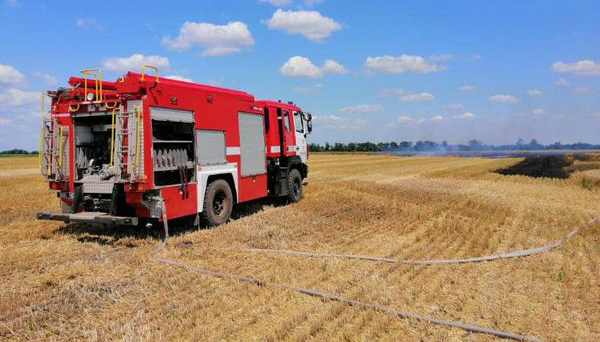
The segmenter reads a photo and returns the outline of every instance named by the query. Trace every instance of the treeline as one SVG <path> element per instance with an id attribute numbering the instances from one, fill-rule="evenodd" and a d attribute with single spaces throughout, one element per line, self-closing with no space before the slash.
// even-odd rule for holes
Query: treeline
<path id="1" fill-rule="evenodd" d="M 0 155 L 25 155 L 29 154 L 36 155 L 38 154 L 38 151 L 29 151 L 21 149 L 12 149 L 10 150 L 0 151 Z"/>
<path id="2" fill-rule="evenodd" d="M 527 143 L 523 139 L 519 139 L 515 144 L 499 145 L 485 144 L 481 141 L 473 139 L 466 144 L 448 144 L 445 140 L 441 143 L 427 140 L 421 141 L 382 142 L 376 143 L 368 142 L 354 143 L 326 143 L 323 145 L 315 143 L 309 144 L 310 151 L 318 152 L 323 151 L 346 152 L 368 152 L 391 151 L 441 151 L 445 152 L 452 151 L 483 151 L 506 150 L 577 150 L 600 149 L 600 145 L 595 145 L 587 143 L 579 143 L 565 144 L 558 142 L 552 144 L 544 145 L 539 143 L 534 139 Z"/>

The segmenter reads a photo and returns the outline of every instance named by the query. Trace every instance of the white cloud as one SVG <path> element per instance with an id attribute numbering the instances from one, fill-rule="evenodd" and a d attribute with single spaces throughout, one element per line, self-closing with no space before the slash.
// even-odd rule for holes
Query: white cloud
<path id="1" fill-rule="evenodd" d="M 591 88 L 585 87 L 578 87 L 574 89 L 575 92 L 579 94 L 589 94 L 593 92 Z"/>
<path id="2" fill-rule="evenodd" d="M 0 83 L 9 84 L 14 84 L 23 82 L 25 80 L 25 76 L 15 68 L 9 65 L 1 64 L 0 65 Z"/>
<path id="3" fill-rule="evenodd" d="M 0 118 L 0 126 L 4 126 L 10 124 L 11 120 L 7 119 L 4 119 Z"/>
<path id="4" fill-rule="evenodd" d="M 278 29 L 286 31 L 289 34 L 300 34 L 314 42 L 319 42 L 330 36 L 334 32 L 342 29 L 342 25 L 330 18 L 323 16 L 318 11 L 286 11 L 279 9 L 273 14 L 272 18 L 264 21 L 270 29 Z"/>
<path id="5" fill-rule="evenodd" d="M 563 78 L 561 78 L 554 82 L 554 85 L 559 86 L 567 86 L 571 83 Z"/>
<path id="6" fill-rule="evenodd" d="M 399 97 L 400 101 L 404 102 L 423 101 L 429 101 L 434 99 L 435 98 L 433 94 L 426 92 L 422 92 L 420 93 L 403 95 Z"/>
<path id="7" fill-rule="evenodd" d="M 168 48 L 174 50 L 186 50 L 191 48 L 196 45 L 203 47 L 202 56 L 214 56 L 227 55 L 239 52 L 245 47 L 252 46 L 255 42 L 250 31 L 245 23 L 236 20 L 225 25 L 217 25 L 209 23 L 185 22 L 180 29 L 179 35 L 175 38 L 167 37 L 163 37 L 162 44 Z"/>
<path id="8" fill-rule="evenodd" d="M 435 98 L 434 95 L 428 92 L 413 93 L 409 93 L 405 92 L 403 88 L 389 88 L 387 89 L 383 89 L 380 94 L 381 97 L 396 96 L 401 102 L 425 101 L 433 100 Z"/>
<path id="9" fill-rule="evenodd" d="M 527 91 L 527 95 L 532 96 L 539 96 L 543 95 L 543 91 L 541 90 L 536 89 L 532 89 Z"/>
<path id="10" fill-rule="evenodd" d="M 53 76 L 49 74 L 35 71 L 33 74 L 33 76 L 34 76 L 41 79 L 49 86 L 53 86 L 57 84 L 58 83 L 57 79 Z"/>
<path id="11" fill-rule="evenodd" d="M 101 29 L 103 28 L 99 21 L 93 18 L 78 18 L 75 23 L 78 28 L 82 28 L 83 29 L 87 28 L 96 29 Z"/>
<path id="12" fill-rule="evenodd" d="M 433 61 L 443 61 L 450 60 L 454 59 L 454 56 L 451 54 L 441 54 L 439 55 L 431 55 L 429 59 Z"/>
<path id="13" fill-rule="evenodd" d="M 260 0 L 258 1 L 262 3 L 266 2 L 269 3 L 274 6 L 278 7 L 282 7 L 289 6 L 292 2 L 292 0 Z"/>
<path id="14" fill-rule="evenodd" d="M 307 77 L 314 78 L 321 77 L 324 73 L 343 74 L 348 73 L 348 70 L 341 64 L 333 60 L 326 60 L 321 68 L 312 63 L 307 57 L 299 56 L 294 56 L 290 58 L 281 66 L 280 71 L 283 75 L 290 77 Z"/>
<path id="15" fill-rule="evenodd" d="M 459 90 L 463 92 L 467 92 L 477 90 L 477 87 L 473 85 L 463 85 L 459 87 Z"/>
<path id="16" fill-rule="evenodd" d="M 156 56 L 145 56 L 141 54 L 134 54 L 128 57 L 113 57 L 108 59 L 103 62 L 103 68 L 106 70 L 114 70 L 118 71 L 135 70 L 139 70 L 144 65 L 148 64 L 156 67 L 160 69 L 165 69 L 169 67 L 169 61 L 166 57 Z"/>
<path id="17" fill-rule="evenodd" d="M 444 119 L 441 115 L 436 115 L 429 118 L 416 118 L 409 116 L 400 116 L 394 119 L 394 120 L 391 124 L 392 128 L 393 127 L 404 125 L 411 125 L 427 123 L 435 123 L 443 121 Z"/>
<path id="18" fill-rule="evenodd" d="M 545 113 L 544 109 L 540 108 L 532 110 L 532 113 L 537 115 L 541 115 Z"/>
<path id="19" fill-rule="evenodd" d="M 422 73 L 437 72 L 445 69 L 444 68 L 435 64 L 430 63 L 420 56 L 403 55 L 397 56 L 384 55 L 386 56 L 368 57 L 367 58 L 364 65 L 367 70 L 375 72 L 398 73 Z"/>
<path id="20" fill-rule="evenodd" d="M 465 112 L 464 114 L 452 116 L 452 118 L 457 119 L 470 119 L 475 117 L 477 116 L 470 112 Z"/>
<path id="21" fill-rule="evenodd" d="M 448 104 L 446 107 L 450 109 L 455 109 L 460 110 L 465 109 L 465 106 L 463 104 L 459 103 L 454 103 L 456 104 Z"/>
<path id="22" fill-rule="evenodd" d="M 489 99 L 490 101 L 506 103 L 515 104 L 519 102 L 519 99 L 513 95 L 507 94 L 500 94 L 492 96 Z"/>
<path id="23" fill-rule="evenodd" d="M 590 60 L 581 60 L 573 63 L 569 63 L 557 62 L 553 63 L 552 68 L 553 71 L 563 73 L 572 73 L 576 74 L 585 75 L 600 76 L 600 63 Z"/>
<path id="24" fill-rule="evenodd" d="M 293 56 L 281 66 L 280 71 L 283 75 L 290 77 L 305 77 L 316 78 L 322 76 L 321 69 L 312 63 L 308 58 L 300 56 Z"/>
<path id="25" fill-rule="evenodd" d="M 345 67 L 334 60 L 326 60 L 324 63 L 323 67 L 321 68 L 322 72 L 327 73 L 340 74 L 344 74 L 348 73 L 348 71 Z"/>
<path id="26" fill-rule="evenodd" d="M 15 107 L 32 104 L 36 103 L 40 101 L 40 93 L 34 92 L 28 92 L 13 88 L 0 92 L 0 104 Z"/>
<path id="27" fill-rule="evenodd" d="M 383 106 L 379 104 L 361 104 L 357 105 L 351 106 L 346 106 L 339 109 L 338 110 L 339 112 L 348 113 L 365 113 L 382 111 L 383 110 Z"/>
<path id="28" fill-rule="evenodd" d="M 294 86 L 293 91 L 301 93 L 310 94 L 314 93 L 321 89 L 322 88 L 322 84 L 321 83 L 317 83 L 309 86 L 300 87 L 302 86 L 295 87 Z"/>
<path id="29" fill-rule="evenodd" d="M 360 118 L 352 119 L 347 119 L 337 116 L 312 116 L 315 122 L 314 126 L 317 128 L 323 128 L 327 130 L 342 131 L 358 131 L 366 127 L 369 123 L 365 120 Z"/>
<path id="30" fill-rule="evenodd" d="M 178 75 L 171 75 L 167 76 L 163 76 L 166 78 L 173 79 L 173 80 L 189 82 L 195 82 L 192 79 L 188 78 Z"/>

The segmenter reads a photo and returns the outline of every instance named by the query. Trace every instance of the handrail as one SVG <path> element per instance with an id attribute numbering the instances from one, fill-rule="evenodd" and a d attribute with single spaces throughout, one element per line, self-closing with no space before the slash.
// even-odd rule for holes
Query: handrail
<path id="1" fill-rule="evenodd" d="M 104 100 L 102 80 L 103 80 L 102 70 L 98 68 L 91 69 L 85 69 L 80 71 L 84 77 L 84 99 L 88 100 L 87 99 L 87 76 L 94 76 L 95 81 L 96 101 L 100 101 Z"/>
<path id="2" fill-rule="evenodd" d="M 133 169 L 137 169 L 139 164 L 139 157 L 140 135 L 140 130 L 141 112 L 142 114 L 141 106 L 137 106 L 135 109 L 136 113 L 136 147 L 135 152 L 136 150 L 135 163 Z"/>
<path id="3" fill-rule="evenodd" d="M 62 165 L 63 145 L 62 141 L 63 135 L 63 127 L 59 125 L 59 137 L 58 141 L 59 147 L 59 152 L 58 167 L 62 169 Z"/>
<path id="4" fill-rule="evenodd" d="M 145 78 L 145 69 L 148 68 L 154 69 L 156 72 L 156 83 L 159 83 L 159 72 L 158 68 L 155 67 L 150 65 L 143 65 L 141 71 L 141 80 L 143 81 Z"/>
<path id="5" fill-rule="evenodd" d="M 112 129 L 111 138 L 111 147 L 110 152 L 111 150 L 110 159 L 110 165 L 113 166 L 114 166 L 114 149 L 115 131 L 115 121 L 116 111 L 119 110 L 120 112 L 120 108 L 114 108 L 112 112 L 112 116 L 111 131 Z"/>

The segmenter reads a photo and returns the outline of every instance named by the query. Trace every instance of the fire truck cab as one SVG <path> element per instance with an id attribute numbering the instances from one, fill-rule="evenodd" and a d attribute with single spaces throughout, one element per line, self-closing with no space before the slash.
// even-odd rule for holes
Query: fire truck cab
<path id="1" fill-rule="evenodd" d="M 235 204 L 270 196 L 287 198 L 291 202 L 299 201 L 302 195 L 302 182 L 308 175 L 308 157 L 307 136 L 312 128 L 311 116 L 293 104 L 273 101 L 256 101 L 253 96 L 244 92 L 158 77 L 156 68 L 145 66 L 140 73 L 130 72 L 113 82 L 103 81 L 101 71 L 97 69 L 83 70 L 83 77 L 69 78 L 70 87 L 47 92 L 53 101 L 50 116 L 44 118 L 42 127 L 41 172 L 61 200 L 62 213 L 38 212 L 38 218 L 71 222 L 97 222 L 120 225 L 136 225 L 142 221 L 195 217 L 198 224 L 203 217 L 211 227 L 228 221 Z M 156 75 L 146 75 L 145 68 L 156 69 Z"/>

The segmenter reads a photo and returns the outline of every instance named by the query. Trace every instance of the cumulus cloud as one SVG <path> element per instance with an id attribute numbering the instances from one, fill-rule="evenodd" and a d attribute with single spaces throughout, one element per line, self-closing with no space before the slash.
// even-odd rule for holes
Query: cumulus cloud
<path id="1" fill-rule="evenodd" d="M 305 77 L 316 78 L 322 76 L 321 69 L 312 63 L 308 58 L 300 56 L 293 56 L 281 66 L 280 71 L 283 75 L 290 77 Z"/>
<path id="2" fill-rule="evenodd" d="M 454 119 L 470 119 L 475 117 L 477 116 L 470 112 L 465 112 L 465 113 L 459 115 L 455 115 L 451 117 Z"/>
<path id="3" fill-rule="evenodd" d="M 434 95 L 428 92 L 412 93 L 407 93 L 404 89 L 400 88 L 389 88 L 387 89 L 383 89 L 380 94 L 381 97 L 387 97 L 392 96 L 397 97 L 400 101 L 404 102 L 423 101 L 429 101 L 435 99 Z"/>
<path id="4" fill-rule="evenodd" d="M 312 116 L 315 123 L 314 127 L 323 128 L 327 130 L 342 131 L 357 131 L 361 130 L 367 126 L 368 122 L 362 118 L 349 119 L 331 115 L 332 116 Z"/>
<path id="5" fill-rule="evenodd" d="M 0 64 L 0 83 L 9 84 L 14 84 L 23 82 L 25 80 L 25 76 L 15 68 L 13 66 L 2 64 Z"/>
<path id="6" fill-rule="evenodd" d="M 0 93 L 0 104 L 15 107 L 33 104 L 40 101 L 40 93 L 34 92 L 30 92 L 24 91 L 19 89 L 11 88 Z"/>
<path id="7" fill-rule="evenodd" d="M 357 105 L 351 106 L 346 106 L 339 109 L 338 110 L 339 112 L 348 113 L 366 113 L 382 111 L 383 110 L 383 106 L 379 104 L 361 104 Z"/>
<path id="8" fill-rule="evenodd" d="M 519 102 L 519 100 L 516 96 L 508 94 L 499 94 L 492 96 L 488 99 L 491 101 L 505 103 L 515 104 Z"/>
<path id="9" fill-rule="evenodd" d="M 593 92 L 591 88 L 585 87 L 578 87 L 574 89 L 575 92 L 579 94 L 589 94 Z"/>
<path id="10" fill-rule="evenodd" d="M 581 60 L 571 63 L 565 63 L 560 61 L 553 63 L 552 68 L 553 71 L 561 73 L 570 73 L 584 75 L 596 76 L 600 76 L 600 63 L 590 60 Z"/>
<path id="11" fill-rule="evenodd" d="M 309 94 L 315 93 L 316 92 L 322 88 L 322 84 L 321 83 L 317 83 L 312 85 L 301 87 L 303 86 L 298 86 L 293 88 L 293 91 L 300 93 Z"/>
<path id="12" fill-rule="evenodd" d="M 330 36 L 334 32 L 342 29 L 342 25 L 330 18 L 322 15 L 316 11 L 286 11 L 279 9 L 272 15 L 272 18 L 264 21 L 270 29 L 277 29 L 286 31 L 289 34 L 299 34 L 304 36 L 314 42 L 319 42 Z"/>
<path id="13" fill-rule="evenodd" d="M 124 71 L 129 70 L 138 70 L 144 65 L 148 64 L 156 67 L 160 69 L 165 69 L 169 67 L 169 62 L 168 58 L 159 56 L 145 56 L 141 54 L 134 54 L 128 57 L 113 57 L 108 59 L 103 62 L 103 68 L 106 70 Z"/>
<path id="14" fill-rule="evenodd" d="M 167 76 L 163 76 L 166 78 L 173 79 L 173 80 L 189 82 L 195 82 L 192 79 L 188 78 L 178 75 L 171 75 Z"/>
<path id="15" fill-rule="evenodd" d="M 322 68 L 312 63 L 312 61 L 306 57 L 300 56 L 292 56 L 280 68 L 280 72 L 284 75 L 290 77 L 305 77 L 314 78 L 321 77 L 324 73 L 344 74 L 349 71 L 341 64 L 333 60 L 326 60 Z"/>
<path id="16" fill-rule="evenodd" d="M 467 92 L 477 90 L 477 87 L 473 85 L 463 85 L 459 87 L 459 90 L 463 92 Z"/>
<path id="17" fill-rule="evenodd" d="M 164 37 L 162 41 L 163 45 L 172 50 L 187 50 L 197 45 L 203 48 L 201 56 L 215 56 L 228 55 L 239 52 L 245 47 L 253 46 L 255 42 L 250 31 L 245 23 L 238 21 L 234 21 L 224 25 L 217 25 L 209 23 L 185 22 L 180 29 L 179 35 L 174 38 L 168 37 Z"/>
<path id="18" fill-rule="evenodd" d="M 289 6 L 292 2 L 292 0 L 259 0 L 259 2 L 264 3 L 269 3 L 274 6 L 278 7 L 282 7 Z"/>
<path id="19" fill-rule="evenodd" d="M 340 74 L 344 74 L 348 73 L 348 71 L 345 67 L 334 60 L 326 60 L 324 63 L 323 67 L 321 68 L 322 72 L 327 73 Z"/>
<path id="20" fill-rule="evenodd" d="M 527 91 L 527 95 L 532 96 L 539 96 L 543 95 L 543 91 L 541 90 L 536 89 L 532 89 Z"/>
<path id="21" fill-rule="evenodd" d="M 396 73 L 426 73 L 442 71 L 445 68 L 429 62 L 424 58 L 420 56 L 402 55 L 398 56 L 391 56 L 389 55 L 372 57 L 368 56 L 364 64 L 364 65 L 367 70 L 375 72 Z"/>

